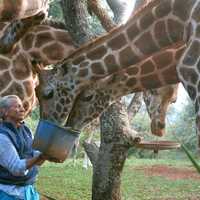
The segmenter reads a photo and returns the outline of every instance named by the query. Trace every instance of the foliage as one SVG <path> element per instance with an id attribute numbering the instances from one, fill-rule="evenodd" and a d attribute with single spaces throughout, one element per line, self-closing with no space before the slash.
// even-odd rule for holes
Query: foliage
<path id="1" fill-rule="evenodd" d="M 35 131 L 40 117 L 39 116 L 39 107 L 38 107 L 34 109 L 26 119 L 27 120 L 25 120 L 28 126 L 33 132 L 34 133 Z"/>
<path id="2" fill-rule="evenodd" d="M 60 3 L 56 0 L 52 1 L 50 4 L 49 13 L 48 13 L 50 17 L 54 18 L 55 19 L 60 21 L 64 21 L 63 19 L 63 15 L 62 10 L 60 6 Z"/>
<path id="3" fill-rule="evenodd" d="M 195 113 L 193 104 L 189 98 L 188 98 L 186 103 L 184 107 L 179 111 L 176 111 L 176 116 L 174 120 L 172 117 L 171 121 L 169 116 L 167 131 L 171 135 L 169 136 L 172 140 L 173 139 L 179 138 L 177 139 L 182 143 L 184 143 L 189 150 L 195 152 L 197 147 L 196 125 L 195 122 Z M 170 115 L 173 116 L 174 116 L 174 113 Z"/>

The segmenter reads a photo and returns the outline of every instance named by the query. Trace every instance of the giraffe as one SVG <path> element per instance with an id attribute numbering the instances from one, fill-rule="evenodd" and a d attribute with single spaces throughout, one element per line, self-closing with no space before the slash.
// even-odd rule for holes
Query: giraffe
<path id="1" fill-rule="evenodd" d="M 1 0 L 0 3 L 0 22 L 11 21 L 16 19 L 20 19 L 28 17 L 33 16 L 42 11 L 47 13 L 48 8 L 49 0 L 14 0 L 16 1 L 10 0 Z"/>
<path id="2" fill-rule="evenodd" d="M 35 67 L 44 67 L 47 65 L 56 63 L 64 59 L 68 54 L 74 50 L 74 46 L 70 37 L 67 31 L 60 29 L 55 28 L 48 25 L 37 25 L 30 28 L 23 36 L 14 46 L 10 53 L 4 54 L 0 54 L 0 96 L 11 94 L 15 94 L 19 96 L 23 101 L 24 106 L 27 114 L 31 111 L 35 104 L 36 103 L 35 88 L 38 83 L 37 73 Z M 2 36 L 8 25 L 9 23 L 0 23 L 0 32 Z M 39 62 L 40 66 L 36 63 Z M 33 66 L 33 64 L 36 65 L 38 66 Z"/>
<path id="3" fill-rule="evenodd" d="M 177 98 L 177 95 L 179 84 L 171 84 L 173 85 L 169 85 L 156 89 L 147 90 L 143 92 L 143 98 L 146 105 L 147 111 L 151 119 L 151 133 L 157 136 L 163 136 L 165 133 L 165 121 L 167 110 L 169 105 L 176 102 Z"/>
<path id="4" fill-rule="evenodd" d="M 72 73 L 69 69 L 61 68 L 43 71 L 39 74 L 40 83 L 37 89 L 36 89 L 40 104 L 41 109 L 40 109 L 42 118 L 48 119 L 60 124 L 64 124 L 78 130 L 80 130 L 97 117 L 112 103 L 118 98 L 133 92 L 141 91 L 140 90 L 139 84 L 135 85 L 131 84 L 126 84 L 128 80 L 131 80 L 135 75 L 136 66 L 131 66 L 104 78 L 91 85 L 85 85 L 76 98 L 70 112 L 69 109 L 70 100 L 68 98 L 70 94 L 76 93 L 76 87 L 66 89 L 65 83 L 72 80 L 77 84 L 83 84 L 79 81 L 79 77 Z M 139 69 L 150 64 L 148 63 L 153 63 L 154 67 L 158 70 L 160 74 L 165 74 L 166 71 L 176 71 L 175 67 L 185 47 L 181 45 L 176 45 L 171 49 L 166 49 L 159 52 L 146 59 L 137 65 L 138 70 Z M 158 97 L 163 100 L 158 104 L 157 103 L 155 110 L 158 109 L 158 114 L 150 108 L 149 111 L 151 112 L 152 128 L 153 133 L 160 136 L 164 134 L 164 119 L 166 108 L 172 100 L 172 94 L 176 93 L 175 87 L 168 86 L 162 90 L 167 92 L 158 92 L 158 96 L 154 98 L 149 98 L 150 101 L 154 101 Z M 176 83 L 179 78 L 175 75 L 171 77 L 172 83 Z M 168 58 L 165 62 L 159 63 L 160 59 L 165 57 Z M 169 95 L 167 101 L 162 99 L 166 97 L 165 95 L 159 96 L 159 95 L 163 94 Z M 159 119 L 156 119 L 160 111 L 161 111 Z M 159 123 L 154 123 L 154 121 L 159 121 Z M 141 69 L 139 73 L 143 73 Z M 151 84 L 148 88 L 152 88 Z M 161 108 L 163 105 L 165 108 Z M 66 116 L 68 117 L 66 122 Z"/>
<path id="5" fill-rule="evenodd" d="M 38 26 L 34 26 L 20 41 L 15 47 L 15 48 L 11 55 L 8 56 L 2 55 L 1 59 L 3 64 L 2 67 L 5 65 L 5 61 L 11 58 L 10 63 L 5 66 L 13 65 L 9 68 L 13 70 L 7 70 L 6 74 L 8 74 L 9 79 L 5 78 L 7 79 L 9 84 L 2 79 L 2 83 L 4 82 L 9 86 L 3 89 L 3 92 L 0 93 L 1 96 L 12 93 L 16 94 L 22 98 L 24 102 L 24 105 L 28 113 L 29 113 L 36 101 L 35 96 L 34 90 L 36 83 L 37 78 L 36 74 L 31 72 L 32 64 L 28 61 L 36 59 L 43 62 L 43 66 L 51 63 L 55 63 L 59 60 L 63 59 L 67 55 L 68 55 L 70 51 L 73 51 L 74 47 L 70 37 L 69 37 L 68 33 L 58 30 L 57 31 L 52 27 L 42 25 Z M 16 73 L 14 72 L 16 65 L 12 63 L 19 57 L 23 57 L 24 63 L 20 63 L 21 68 L 20 70 L 18 66 L 17 73 L 18 75 L 23 72 L 24 76 L 23 80 L 16 78 Z M 50 44 L 48 43 L 38 47 L 38 44 L 36 44 L 36 40 L 40 41 L 44 38 L 46 38 L 45 42 L 50 41 L 48 42 L 54 44 L 52 54 L 47 55 L 48 51 L 47 50 Z M 33 20 L 33 16 L 32 18 L 19 21 L 17 24 L 21 23 L 20 28 L 26 29 L 30 25 L 30 20 Z M 1 27 L 0 32 L 0 36 L 3 37 L 5 31 L 10 24 L 11 23 L 0 23 Z M 59 43 L 55 39 L 55 35 L 61 37 Z M 42 49 L 44 49 L 45 45 L 46 45 L 45 54 Z M 27 74 L 23 71 L 28 68 Z M 27 43 L 31 46 L 26 47 Z M 15 55 L 15 52 L 17 52 L 18 56 Z M 10 82 L 10 78 L 12 79 L 12 83 Z M 60 42 L 64 43 L 61 46 Z M 57 46 L 56 45 L 56 43 L 60 44 Z M 1 87 L 4 87 L 3 83 Z M 51 36 L 52 33 L 54 36 Z M 62 39 L 65 38 L 65 41 Z M 9 75 L 10 72 L 11 78 Z M 30 73 L 29 75 L 28 70 Z M 38 20 L 38 18 L 35 19 Z"/>
<path id="6" fill-rule="evenodd" d="M 63 88 L 65 85 L 65 90 L 61 89 L 66 93 L 67 99 L 68 115 L 74 104 L 68 102 L 74 102 L 81 89 L 85 85 L 89 85 L 93 84 L 95 80 L 99 80 L 131 66 L 136 66 L 130 73 L 134 74 L 134 78 L 128 79 L 125 85 L 133 85 L 134 88 L 132 92 L 143 91 L 141 90 L 156 88 L 169 84 L 173 84 L 181 81 L 195 105 L 197 116 L 197 130 L 200 131 L 199 95 L 198 88 L 199 77 L 198 64 L 200 47 L 199 42 L 199 22 L 200 0 L 154 0 L 145 6 L 130 18 L 126 24 L 119 27 L 104 36 L 99 38 L 84 45 L 69 56 L 64 61 L 60 63 L 60 67 L 68 71 L 69 81 L 60 80 L 54 85 L 53 94 L 60 90 L 58 87 Z M 185 47 L 185 50 L 181 53 L 180 58 L 176 66 L 160 73 L 165 67 L 160 65 L 155 69 L 153 63 L 149 63 L 148 67 L 138 65 L 138 63 L 152 55 L 167 48 L 173 48 L 174 44 L 179 44 Z M 77 80 L 73 79 L 70 80 L 71 72 L 77 75 L 81 84 L 77 84 Z M 169 57 L 164 57 L 158 61 L 160 64 Z M 49 113 L 53 112 L 50 107 Z M 72 87 L 75 92 L 71 92 Z M 47 112 L 43 114 L 48 116 Z"/>

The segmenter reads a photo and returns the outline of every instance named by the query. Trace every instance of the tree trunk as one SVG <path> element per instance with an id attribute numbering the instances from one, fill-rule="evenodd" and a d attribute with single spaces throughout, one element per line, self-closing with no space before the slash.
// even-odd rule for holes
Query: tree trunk
<path id="1" fill-rule="evenodd" d="M 66 25 L 66 27 L 72 37 L 72 38 L 78 47 L 79 46 L 87 42 L 93 38 L 94 38 L 94 34 L 90 26 L 91 22 L 90 20 L 90 16 L 87 10 L 87 0 L 63 0 L 61 1 L 61 5 L 63 12 L 63 14 Z"/>
<path id="2" fill-rule="evenodd" d="M 93 165 L 93 175 L 92 196 L 92 200 L 121 200 L 121 192 L 120 188 L 121 184 L 121 175 L 122 171 L 129 147 L 140 141 L 140 138 L 135 137 L 135 132 L 130 130 L 128 116 L 126 110 L 122 104 L 118 102 L 117 104 L 111 106 L 105 114 L 101 118 L 101 145 L 98 153 L 98 148 L 94 145 L 89 145 L 85 143 L 85 149 L 89 156 Z M 91 31 L 89 26 L 89 22 L 87 19 L 88 12 L 85 10 L 86 6 L 85 1 L 71 0 L 62 0 L 62 6 L 64 15 L 67 28 L 76 42 L 76 43 L 80 45 L 94 37 Z M 93 9 L 98 9 L 98 7 L 93 7 Z M 95 11 L 94 13 L 99 13 Z"/>
<path id="3" fill-rule="evenodd" d="M 101 6 L 100 0 L 88 0 L 88 5 L 90 10 L 91 9 L 94 14 L 99 18 L 102 25 L 106 31 L 109 31 L 115 27 L 116 25 L 109 15 L 108 14 L 106 10 Z"/>
<path id="4" fill-rule="evenodd" d="M 125 160 L 126 160 L 128 150 L 131 146 L 140 141 L 140 138 L 137 138 L 134 132 L 130 130 L 128 116 L 125 107 L 119 101 L 109 107 L 106 112 L 102 115 L 100 119 L 101 123 L 101 145 L 99 151 L 98 158 L 94 169 L 93 176 L 92 196 L 92 200 L 121 200 L 121 192 L 120 188 L 121 182 L 121 175 Z"/>

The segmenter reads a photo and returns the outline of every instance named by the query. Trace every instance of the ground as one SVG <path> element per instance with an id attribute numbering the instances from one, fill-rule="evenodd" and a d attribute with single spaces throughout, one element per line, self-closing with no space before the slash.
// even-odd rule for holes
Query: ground
<path id="1" fill-rule="evenodd" d="M 133 191 L 132 185 L 138 184 L 134 186 L 134 192 L 137 193 L 142 191 L 143 193 L 138 196 L 134 199 L 144 200 L 146 196 L 150 192 L 155 193 L 148 199 L 155 200 L 200 200 L 200 193 L 198 189 L 200 181 L 200 174 L 196 170 L 192 168 L 190 163 L 183 162 L 175 167 L 172 163 L 165 161 L 168 165 L 162 162 L 158 164 L 159 160 L 157 160 L 149 165 L 149 160 L 145 161 L 145 160 L 140 159 L 135 167 L 131 164 L 126 166 L 124 170 L 124 185 L 126 188 L 126 192 L 131 191 L 127 194 L 130 200 L 134 196 L 130 193 Z M 40 188 L 41 193 L 47 194 L 51 198 L 47 198 L 41 195 L 41 200 L 67 200 L 66 196 L 69 196 L 69 200 L 72 199 L 81 200 L 87 200 L 91 199 L 89 194 L 86 198 L 83 194 L 89 190 L 90 186 L 85 182 L 87 182 L 83 175 L 84 173 L 89 180 L 92 174 L 90 170 L 86 171 L 79 167 L 76 168 L 68 166 L 66 171 L 66 166 L 62 167 L 55 165 L 56 168 L 52 168 L 52 163 L 49 169 L 47 165 L 43 170 L 43 174 L 40 178 L 40 184 L 46 187 L 46 191 Z M 59 199 L 56 197 L 66 189 L 60 190 L 58 189 L 64 186 L 64 183 L 71 186 L 70 187 L 72 191 L 66 195 Z M 80 192 L 80 196 L 76 198 L 69 195 Z M 61 171 L 66 180 L 60 181 L 60 175 Z M 146 177 L 162 177 L 156 181 L 153 179 L 149 179 Z M 149 181 L 152 181 L 153 187 L 149 187 Z M 157 198 L 156 191 L 159 191 L 160 198 Z M 160 188 L 160 185 L 166 184 L 163 188 Z M 57 187 L 61 182 L 61 186 L 59 188 Z M 144 174 L 145 176 L 140 176 L 140 174 Z M 136 164 L 136 160 L 134 160 L 134 164 Z M 55 187 L 51 187 L 49 186 L 55 185 Z M 85 181 L 81 182 L 82 178 Z M 84 189 L 80 187 L 85 186 Z M 168 192 L 167 192 L 169 188 L 171 190 Z M 48 181 L 49 185 L 45 182 Z M 51 194 L 47 191 L 50 190 Z M 166 181 L 167 178 L 170 181 Z M 76 184 L 80 182 L 82 184 Z M 174 189 L 175 186 L 178 189 Z M 135 173 L 130 173 L 132 171 Z M 130 185 L 130 180 L 132 181 Z M 72 172 L 76 171 L 76 173 Z"/>
<path id="2" fill-rule="evenodd" d="M 196 179 L 200 180 L 200 176 L 195 169 L 191 170 L 193 169 L 184 168 L 180 169 L 180 168 L 171 167 L 164 165 L 154 165 L 150 167 L 137 167 L 136 170 L 143 170 L 146 175 L 149 176 L 162 176 L 167 178 L 171 180 L 184 179 Z"/>

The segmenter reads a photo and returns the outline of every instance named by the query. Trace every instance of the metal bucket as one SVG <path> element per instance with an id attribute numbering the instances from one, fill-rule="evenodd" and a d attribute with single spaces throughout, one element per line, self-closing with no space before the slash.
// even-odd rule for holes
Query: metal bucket
<path id="1" fill-rule="evenodd" d="M 59 126 L 53 123 L 46 120 L 40 120 L 40 121 L 37 127 L 36 132 L 33 143 L 33 148 L 47 155 L 53 159 L 51 160 L 63 161 L 69 156 L 76 140 L 78 139 L 80 133 L 77 131 L 62 127 Z"/>

